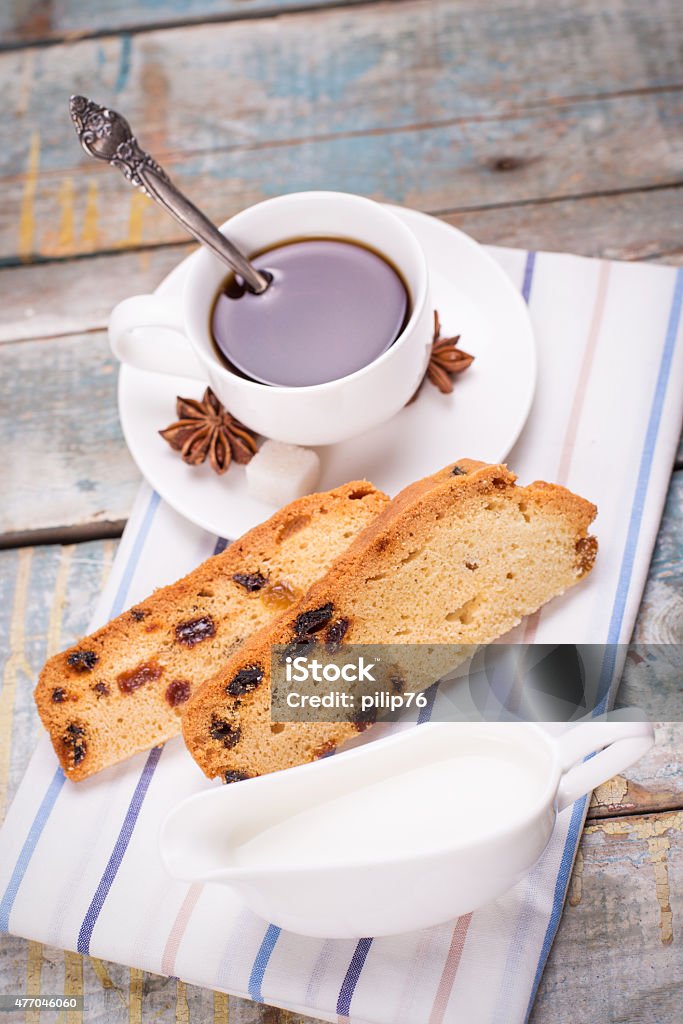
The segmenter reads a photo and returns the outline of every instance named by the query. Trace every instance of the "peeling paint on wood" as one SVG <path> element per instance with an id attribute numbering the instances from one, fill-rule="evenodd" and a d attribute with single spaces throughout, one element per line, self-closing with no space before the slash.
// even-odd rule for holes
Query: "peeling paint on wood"
<path id="1" fill-rule="evenodd" d="M 654 747 L 624 775 L 617 776 L 594 791 L 589 810 L 589 818 L 600 818 L 673 809 L 683 806 L 683 722 L 655 722 L 656 743 Z M 641 608 L 641 616 L 646 613 Z"/>
<path id="2" fill-rule="evenodd" d="M 570 906 L 577 906 L 581 902 L 583 887 L 583 853 L 580 848 L 577 852 L 573 868 L 568 895 L 568 902 Z"/>
<path id="3" fill-rule="evenodd" d="M 669 881 L 669 856 L 674 836 L 680 842 L 683 838 L 683 810 L 660 814 L 654 814 L 626 819 L 608 819 L 588 825 L 585 832 L 587 843 L 593 836 L 602 835 L 606 837 L 608 846 L 611 837 L 627 837 L 630 842 L 646 844 L 650 862 L 654 871 L 655 894 L 660 910 L 660 930 L 662 943 L 667 945 L 673 943 L 673 913 L 671 905 L 671 893 Z"/>
<path id="4" fill-rule="evenodd" d="M 663 814 L 639 815 L 590 823 L 584 833 L 577 862 L 579 878 L 574 878 L 560 928 L 551 951 L 529 1024 L 593 1024 L 605 1022 L 678 1024 L 683 988 L 680 967 L 683 950 L 680 923 L 683 916 L 683 814 L 680 810 Z"/>

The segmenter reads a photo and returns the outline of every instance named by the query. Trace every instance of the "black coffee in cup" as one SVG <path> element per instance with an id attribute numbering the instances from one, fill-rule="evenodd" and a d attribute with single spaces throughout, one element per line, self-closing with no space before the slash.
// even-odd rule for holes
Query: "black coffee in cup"
<path id="1" fill-rule="evenodd" d="M 257 382 L 282 386 L 304 387 L 336 380 L 358 371 L 386 352 L 403 330 L 410 314 L 408 290 L 401 276 L 384 256 L 354 241 L 324 238 L 302 238 L 278 245 L 250 259 L 254 266 L 272 277 L 268 289 L 259 296 L 250 292 L 234 274 L 224 281 L 211 312 L 211 332 L 219 356 L 228 367 Z"/>

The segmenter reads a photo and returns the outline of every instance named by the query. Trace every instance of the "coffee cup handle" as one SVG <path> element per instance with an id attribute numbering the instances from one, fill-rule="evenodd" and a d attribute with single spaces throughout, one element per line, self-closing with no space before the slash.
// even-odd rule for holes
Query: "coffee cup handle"
<path id="1" fill-rule="evenodd" d="M 585 721 L 556 738 L 563 772 L 557 794 L 557 811 L 561 811 L 581 797 L 638 761 L 654 744 L 654 729 L 650 722 L 625 718 L 620 720 Z M 590 754 L 594 755 L 585 761 Z"/>
<path id="2" fill-rule="evenodd" d="M 110 316 L 108 327 L 110 346 L 115 356 L 122 362 L 141 370 L 206 380 L 207 373 L 192 349 L 184 331 L 182 305 L 179 298 L 155 295 L 138 295 L 123 300 L 115 307 Z"/>

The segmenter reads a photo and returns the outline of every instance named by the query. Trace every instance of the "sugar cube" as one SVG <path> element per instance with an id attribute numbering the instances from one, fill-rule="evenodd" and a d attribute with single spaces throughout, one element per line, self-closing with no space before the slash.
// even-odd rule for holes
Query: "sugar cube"
<path id="1" fill-rule="evenodd" d="M 246 466 L 247 489 L 250 496 L 266 503 L 279 507 L 314 491 L 320 474 L 320 463 L 318 455 L 313 450 L 267 439 Z"/>

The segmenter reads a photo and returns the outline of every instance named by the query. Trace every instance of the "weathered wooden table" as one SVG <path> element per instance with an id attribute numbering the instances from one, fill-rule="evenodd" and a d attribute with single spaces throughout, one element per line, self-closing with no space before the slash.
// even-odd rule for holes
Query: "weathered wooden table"
<path id="1" fill-rule="evenodd" d="M 345 0 L 134 0 L 123 6 L 111 0 L 22 0 L 1 6 L 0 80 L 6 117 L 0 124 L 3 200 L 0 210 L 0 282 L 2 286 L 0 443 L 3 453 L 3 500 L 0 515 L 0 636 L 8 638 L 0 697 L 0 813 L 16 788 L 39 731 L 29 692 L 43 658 L 81 634 L 111 561 L 139 479 L 120 435 L 115 399 L 116 371 L 103 330 L 109 310 L 122 296 L 152 288 L 188 249 L 186 241 L 171 221 L 110 171 L 83 157 L 67 121 L 67 96 L 80 90 L 127 113 L 152 152 L 217 221 L 261 197 L 302 188 L 339 188 L 412 205 L 460 226 L 482 242 L 683 264 L 683 75 L 679 56 L 683 9 L 677 0 L 568 0 L 559 5 L 533 0 L 374 3 Z M 660 725 L 655 750 L 628 775 L 601 788 L 594 799 L 563 918 L 532 1016 L 533 1023 L 680 1022 L 683 1003 L 683 726 Z M 0 944 L 1 991 L 87 993 L 86 1021 L 287 1021 L 293 1015 L 7 937 Z M 657 642 L 683 641 L 683 467 L 675 473 L 638 623 L 638 635 Z"/>

